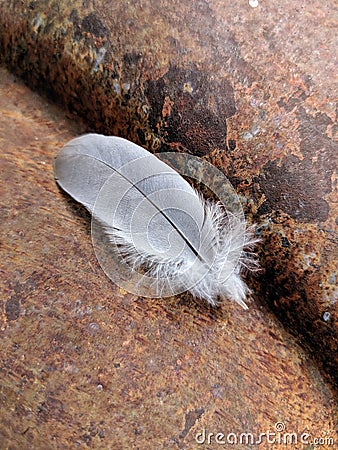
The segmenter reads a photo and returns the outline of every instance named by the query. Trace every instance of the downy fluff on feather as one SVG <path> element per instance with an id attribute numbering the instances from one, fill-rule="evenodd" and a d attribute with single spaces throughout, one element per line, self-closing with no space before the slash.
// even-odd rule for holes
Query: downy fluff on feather
<path id="1" fill-rule="evenodd" d="M 178 173 L 151 153 L 125 139 L 94 134 L 89 134 L 74 139 L 66 144 L 56 157 L 54 168 L 56 181 L 69 194 L 88 209 L 96 220 L 101 223 L 111 242 L 117 246 L 122 256 L 134 270 L 146 267 L 147 275 L 153 277 L 155 283 L 169 285 L 173 294 L 189 290 L 195 296 L 215 305 L 223 298 L 233 299 L 246 309 L 245 299 L 250 291 L 241 277 L 245 269 L 254 270 L 258 265 L 251 251 L 256 241 L 253 237 L 253 227 L 248 227 L 242 216 L 229 213 L 220 202 L 207 201 Z"/>

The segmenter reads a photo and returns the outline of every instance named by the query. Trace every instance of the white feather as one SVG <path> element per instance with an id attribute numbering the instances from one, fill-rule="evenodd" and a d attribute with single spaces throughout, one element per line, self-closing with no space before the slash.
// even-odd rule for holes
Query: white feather
<path id="1" fill-rule="evenodd" d="M 56 158 L 54 167 L 56 182 L 76 200 L 84 205 L 103 226 L 111 241 L 135 270 L 146 266 L 148 276 L 154 277 L 155 281 L 172 287 L 173 292 L 190 291 L 193 296 L 206 300 L 214 306 L 223 298 L 233 299 L 246 309 L 245 299 L 250 291 L 241 277 L 244 269 L 254 270 L 257 265 L 253 255 L 248 252 L 256 241 L 253 237 L 253 227 L 248 228 L 244 219 L 226 211 L 222 204 L 205 201 L 187 181 L 169 166 L 142 148 L 122 138 L 88 134 L 74 139 L 65 145 Z M 95 203 L 100 195 L 100 202 Z"/>

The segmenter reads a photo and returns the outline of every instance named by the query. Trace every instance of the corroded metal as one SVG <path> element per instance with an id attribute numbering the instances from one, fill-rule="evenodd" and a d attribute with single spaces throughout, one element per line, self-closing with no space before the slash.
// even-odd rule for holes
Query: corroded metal
<path id="1" fill-rule="evenodd" d="M 260 2 L 256 9 L 244 1 L 60 2 L 52 1 L 0 1 L 0 59 L 35 88 L 42 89 L 69 109 L 71 115 L 85 117 L 90 129 L 109 134 L 120 134 L 152 150 L 187 151 L 205 158 L 224 171 L 242 198 L 249 219 L 259 224 L 258 234 L 263 238 L 259 249 L 263 272 L 250 281 L 256 293 L 253 309 L 267 305 L 286 327 L 304 344 L 332 382 L 337 384 L 336 166 L 337 148 L 333 138 L 335 132 L 335 83 L 332 74 L 334 73 L 334 2 Z M 52 278 L 52 288 L 60 293 L 65 287 L 65 273 L 32 269 L 36 260 L 33 252 L 31 266 L 27 262 L 27 256 L 19 258 L 11 249 L 13 277 L 5 282 L 4 312 L 9 331 L 16 327 L 22 319 L 22 307 L 28 295 L 46 303 L 42 324 L 47 310 L 52 309 L 46 292 Z M 267 324 L 259 308 L 257 314 L 265 326 L 250 321 L 247 331 L 241 315 L 238 324 L 241 336 L 256 343 L 262 339 L 265 348 L 273 347 L 270 356 L 264 353 L 265 362 L 275 381 L 270 382 L 255 358 L 247 355 L 258 383 L 278 392 L 278 380 L 288 377 L 288 403 L 297 410 L 296 396 L 305 396 L 307 406 L 317 397 L 308 393 L 309 378 L 298 385 L 290 381 L 293 376 L 300 381 L 304 369 L 297 350 L 288 350 L 287 364 L 277 360 L 276 342 L 267 340 L 265 327 Z M 172 338 L 184 342 L 186 331 L 200 344 L 203 336 L 194 334 L 193 321 L 206 321 L 209 337 L 217 333 L 215 348 L 223 348 L 217 361 L 239 390 L 234 365 L 227 366 L 225 361 L 230 357 L 221 340 L 225 338 L 218 313 L 205 312 L 196 319 L 183 300 L 183 314 L 188 323 L 181 327 L 175 301 L 163 304 L 138 300 L 135 304 L 128 303 L 128 297 L 115 292 L 119 306 L 134 318 L 140 334 L 143 315 L 136 319 L 130 308 L 145 309 L 155 323 L 158 312 L 171 311 L 163 326 L 170 331 Z M 76 272 L 76 261 L 69 260 L 67 278 L 74 277 L 74 267 L 77 275 L 79 272 L 83 296 L 94 295 L 92 304 L 101 304 L 97 295 L 110 296 L 84 270 L 87 262 L 83 254 L 90 252 L 81 234 L 79 248 L 73 242 L 79 222 L 88 223 L 69 200 L 65 229 L 59 234 L 69 233 L 61 254 L 53 246 L 50 264 L 59 258 L 63 260 L 69 246 L 80 266 Z M 207 408 L 187 394 L 185 408 L 163 380 L 158 398 L 169 407 L 166 411 L 172 419 L 180 421 L 181 432 L 193 422 L 204 424 Z M 41 260 L 47 257 L 35 239 L 39 226 L 48 230 L 48 219 L 44 216 L 36 223 L 36 216 L 23 216 L 32 230 L 29 238 L 19 234 L 11 237 L 11 244 L 21 255 L 28 255 L 30 241 L 34 242 Z M 41 188 L 53 189 L 51 182 L 37 177 L 41 150 L 37 144 L 27 172 L 26 160 L 15 152 L 16 164 L 25 169 L 25 177 Z M 51 411 L 62 411 L 66 418 L 65 394 L 41 395 L 46 404 L 45 415 L 51 420 Z M 21 179 L 9 175 L 12 165 L 3 171 L 9 197 L 16 192 Z M 32 196 L 27 186 L 18 198 L 19 211 L 29 212 Z M 105 334 L 110 326 L 114 327 L 119 308 L 113 307 L 109 314 L 114 325 L 105 322 Z M 7 126 L 6 137 L 17 143 L 20 134 Z M 96 421 L 92 431 L 88 423 L 84 435 L 95 434 L 96 439 L 101 429 Z M 74 301 L 75 280 L 70 282 L 67 294 Z M 148 356 L 153 344 L 146 335 L 143 342 Z M 202 350 L 194 363 L 209 364 Z M 63 143 L 63 135 L 54 134 L 53 147 Z M 5 211 L 13 222 L 15 200 Z M 171 328 L 173 320 L 182 334 L 177 337 Z M 229 419 L 224 409 L 219 410 L 220 421 Z M 29 122 L 23 121 L 20 131 L 29 132 Z M 286 337 L 275 323 L 284 347 Z M 216 331 L 212 330 L 212 314 L 216 314 Z M 182 408 L 181 420 L 177 419 L 177 404 Z M 56 279 L 63 280 L 63 288 L 58 291 Z M 61 317 L 64 306 L 51 313 Z M 45 336 L 43 341 L 47 347 L 54 341 Z M 273 408 L 261 406 L 268 417 Z M 135 354 L 127 363 L 137 366 Z M 234 417 L 240 412 L 227 404 Z M 242 351 L 225 341 L 231 351 Z M 39 114 L 26 107 L 29 117 Z M 20 221 L 19 232 L 28 233 Z M 91 259 L 96 275 L 101 272 Z M 82 359 L 80 377 L 85 377 Z M 200 380 L 196 369 L 192 369 L 196 380 Z M 255 394 L 245 390 L 244 398 Z M 310 408 L 308 418 L 317 414 Z M 39 353 L 34 342 L 33 356 Z M 54 224 L 50 229 L 52 233 L 58 233 Z M 13 352 L 7 366 L 13 365 Z M 246 371 L 240 374 L 248 382 Z M 181 362 L 189 361 L 182 353 Z M 238 321 L 236 310 L 229 306 Z M 54 212 L 62 197 L 53 206 Z M 43 208 L 50 208 L 46 199 Z M 206 380 L 208 371 L 201 371 Z M 197 381 L 201 394 L 203 385 Z M 143 383 L 146 371 L 140 375 Z M 137 404 L 137 394 L 131 395 Z"/>

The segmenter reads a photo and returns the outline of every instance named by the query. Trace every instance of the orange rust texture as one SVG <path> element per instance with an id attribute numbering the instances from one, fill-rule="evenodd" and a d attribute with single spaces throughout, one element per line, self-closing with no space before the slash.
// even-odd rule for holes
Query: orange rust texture
<path id="1" fill-rule="evenodd" d="M 323 369 L 334 384 L 338 386 L 337 317 L 337 197 L 335 168 L 337 164 L 337 146 L 333 139 L 335 128 L 335 85 L 334 80 L 335 26 L 334 1 L 282 2 L 264 1 L 256 9 L 241 0 L 224 3 L 215 0 L 201 1 L 84 2 L 75 0 L 58 2 L 49 0 L 15 2 L 0 0 L 1 33 L 0 46 L 2 60 L 33 87 L 40 89 L 75 113 L 85 118 L 91 129 L 102 133 L 122 135 L 150 149 L 187 151 L 206 158 L 226 173 L 242 197 L 249 219 L 260 224 L 259 233 L 263 240 L 259 253 L 264 271 L 254 284 L 259 300 L 269 305 L 278 317 L 322 363 Z"/>
<path id="2" fill-rule="evenodd" d="M 303 429 L 318 435 L 332 435 L 333 423 L 332 398 L 313 364 L 274 320 L 275 316 L 305 345 L 332 382 L 337 384 L 337 261 L 335 168 L 337 151 L 333 138 L 335 127 L 334 43 L 335 33 L 334 2 L 261 2 L 253 9 L 246 2 L 190 1 L 95 2 L 17 1 L 0 0 L 0 59 L 35 88 L 39 88 L 65 106 L 72 114 L 84 117 L 92 130 L 124 136 L 151 149 L 188 151 L 204 157 L 225 171 L 241 196 L 249 218 L 260 224 L 262 274 L 251 282 L 257 295 L 248 315 L 227 304 L 218 311 L 209 311 L 185 297 L 162 302 L 136 299 L 118 291 L 105 279 L 92 254 L 87 215 L 54 187 L 50 165 L 57 147 L 82 130 L 68 124 L 48 105 L 1 72 L 1 131 L 2 217 L 5 221 L 1 280 L 4 321 L 3 355 L 1 436 L 19 448 L 63 446 L 166 448 L 195 448 L 193 434 L 204 427 L 211 431 L 271 430 L 278 418 L 287 423 L 287 431 Z"/>
<path id="3" fill-rule="evenodd" d="M 21 449 L 70 448 L 123 449 L 220 448 L 213 440 L 209 446 L 196 444 L 195 436 L 204 429 L 209 433 L 231 433 L 252 432 L 257 440 L 259 433 L 275 432 L 274 423 L 285 423 L 287 432 L 298 433 L 298 439 L 305 432 L 322 439 L 336 439 L 334 396 L 313 361 L 265 308 L 251 302 L 248 313 L 228 302 L 215 310 L 192 300 L 188 295 L 160 300 L 138 298 L 121 291 L 105 277 L 95 258 L 90 239 L 90 223 L 88 215 L 58 189 L 54 181 L 52 165 L 55 154 L 64 143 L 83 129 L 65 119 L 64 114 L 0 69 L 0 138 L 2 186 L 1 191 L 1 309 L 0 434 L 1 448 Z M 297 443 L 292 448 L 303 449 L 305 444 Z M 323 449 L 331 449 L 332 445 L 322 445 Z M 277 448 L 291 448 L 279 444 Z"/>

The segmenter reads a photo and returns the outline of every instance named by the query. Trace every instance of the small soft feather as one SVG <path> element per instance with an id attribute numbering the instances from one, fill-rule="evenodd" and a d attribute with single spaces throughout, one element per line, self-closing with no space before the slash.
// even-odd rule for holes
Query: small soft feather
<path id="1" fill-rule="evenodd" d="M 244 309 L 248 308 L 244 302 L 249 290 L 241 276 L 243 269 L 255 269 L 256 263 L 249 250 L 256 241 L 252 237 L 252 230 L 242 218 L 225 211 L 222 204 L 205 201 L 198 193 L 181 175 L 149 152 L 127 140 L 117 137 L 108 137 L 96 134 L 89 134 L 74 139 L 67 143 L 56 157 L 54 168 L 56 181 L 71 196 L 86 207 L 103 226 L 112 243 L 117 246 L 135 270 L 142 266 L 146 266 L 149 274 L 156 280 L 166 281 L 178 292 L 188 290 L 196 297 L 206 300 L 213 305 L 217 304 L 220 298 L 229 298 L 239 303 Z M 95 207 L 95 203 L 101 191 L 107 198 L 99 202 L 101 206 Z"/>

